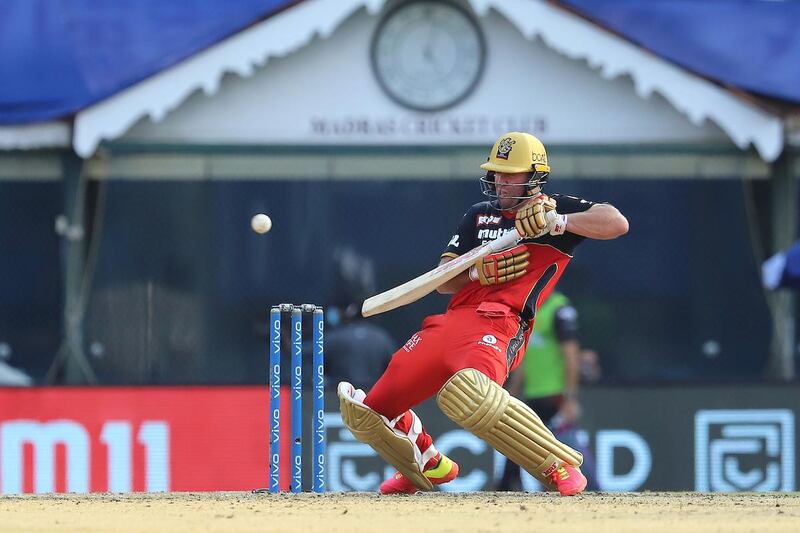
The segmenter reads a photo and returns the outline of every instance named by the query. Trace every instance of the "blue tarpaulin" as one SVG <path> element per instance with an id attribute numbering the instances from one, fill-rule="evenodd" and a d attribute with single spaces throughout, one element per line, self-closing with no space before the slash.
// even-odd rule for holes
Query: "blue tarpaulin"
<path id="1" fill-rule="evenodd" d="M 165 0 L 1 0 L 0 5 L 0 124 L 15 124 L 50 120 L 68 116 L 87 106 L 102 100 L 198 52 L 295 2 L 291 0 Z"/>
<path id="2" fill-rule="evenodd" d="M 800 103 L 800 2 L 775 0 L 558 0 L 557 2 L 613 31 L 627 39 L 688 70 L 717 82 L 770 98 L 782 99 L 795 104 Z"/>
<path id="3" fill-rule="evenodd" d="M 1 0 L 0 5 L 0 124 L 19 124 L 65 118 L 167 68 L 273 14 L 301 0 Z M 554 0 L 654 53 L 700 75 L 733 87 L 796 104 L 800 101 L 800 2 L 756 0 Z"/>

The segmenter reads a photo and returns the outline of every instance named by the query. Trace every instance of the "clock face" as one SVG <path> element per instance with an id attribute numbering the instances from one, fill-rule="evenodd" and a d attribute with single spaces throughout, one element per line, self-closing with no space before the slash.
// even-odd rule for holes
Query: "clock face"
<path id="1" fill-rule="evenodd" d="M 483 70 L 485 56 L 484 39 L 479 27 L 469 13 L 457 5 L 441 1 L 423 1 L 402 4 L 390 11 L 379 24 L 373 39 L 371 52 L 373 69 L 381 86 L 388 96 L 401 105 L 418 111 L 437 111 L 453 106 L 468 96 L 478 83 Z"/>

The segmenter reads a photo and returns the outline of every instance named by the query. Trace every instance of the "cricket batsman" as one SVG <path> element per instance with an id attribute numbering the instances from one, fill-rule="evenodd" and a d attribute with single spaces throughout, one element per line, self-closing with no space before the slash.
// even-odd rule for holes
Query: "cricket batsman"
<path id="1" fill-rule="evenodd" d="M 522 467 L 548 488 L 566 496 L 582 493 L 588 482 L 580 470 L 582 455 L 556 438 L 535 412 L 523 402 L 509 395 L 502 386 L 511 372 L 520 364 L 541 303 L 547 299 L 571 260 L 575 247 L 586 238 L 609 240 L 628 233 L 628 220 L 612 205 L 559 194 L 544 194 L 550 171 L 546 151 L 541 141 L 529 133 L 512 132 L 502 135 L 492 147 L 480 181 L 485 200 L 469 208 L 441 256 L 440 265 L 513 230 L 523 237 L 518 246 L 483 257 L 476 265 L 437 288 L 440 293 L 453 294 L 445 314 L 426 317 L 420 329 L 392 357 L 387 369 L 367 394 L 344 381 L 337 388 L 343 422 L 358 440 L 368 444 L 399 472 L 381 484 L 381 494 L 412 493 L 454 480 L 458 474 L 458 464 L 439 452 L 412 408 L 435 394 L 438 405 L 447 416 Z"/>

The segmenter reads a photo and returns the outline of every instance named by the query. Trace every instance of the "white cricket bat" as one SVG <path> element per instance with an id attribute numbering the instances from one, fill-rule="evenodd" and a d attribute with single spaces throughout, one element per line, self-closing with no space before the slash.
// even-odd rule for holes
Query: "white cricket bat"
<path id="1" fill-rule="evenodd" d="M 362 308 L 362 316 L 367 317 L 382 313 L 412 303 L 433 291 L 438 287 L 472 266 L 480 259 L 488 254 L 503 250 L 516 244 L 521 238 L 516 229 L 512 229 L 503 236 L 478 247 L 411 280 L 385 292 L 373 296 L 364 301 Z"/>

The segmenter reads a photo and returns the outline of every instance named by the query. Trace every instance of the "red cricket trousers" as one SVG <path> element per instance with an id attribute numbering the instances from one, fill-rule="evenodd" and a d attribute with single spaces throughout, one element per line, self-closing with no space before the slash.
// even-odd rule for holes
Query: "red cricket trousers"
<path id="1" fill-rule="evenodd" d="M 431 315 L 423 321 L 422 330 L 413 335 L 393 356 L 385 372 L 369 392 L 364 401 L 366 405 L 390 420 L 398 419 L 394 427 L 409 434 L 415 415 L 408 410 L 435 395 L 454 374 L 465 368 L 475 368 L 500 385 L 504 383 L 510 371 L 518 365 L 525 351 L 529 330 L 518 314 L 502 303 L 484 302 L 477 306 L 451 308 L 443 315 Z M 416 439 L 416 444 L 423 453 L 432 447 L 432 437 L 423 429 Z"/>

